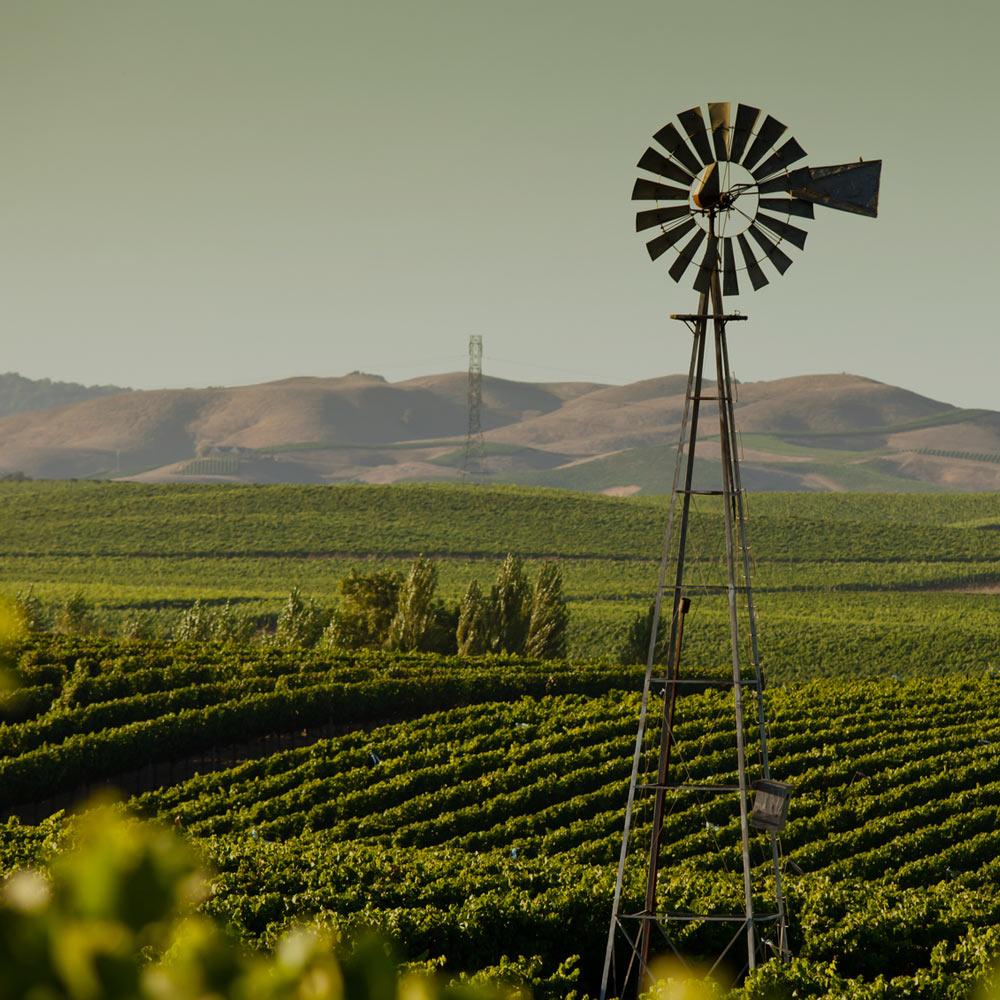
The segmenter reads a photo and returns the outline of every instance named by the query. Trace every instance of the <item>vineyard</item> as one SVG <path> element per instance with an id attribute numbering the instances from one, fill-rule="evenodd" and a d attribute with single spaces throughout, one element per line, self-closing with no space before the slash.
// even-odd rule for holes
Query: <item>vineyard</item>
<path id="1" fill-rule="evenodd" d="M 522 488 L 464 489 L 452 486 L 150 486 L 127 483 L 0 483 L 0 513 L 7 528 L 0 542 L 0 591 L 10 595 L 31 586 L 44 601 L 58 602 L 79 594 L 92 603 L 102 630 L 117 634 L 140 618 L 154 635 L 169 636 L 193 603 L 230 604 L 265 624 L 272 623 L 292 588 L 328 607 L 335 602 L 339 582 L 350 573 L 385 569 L 403 573 L 421 552 L 435 560 L 440 597 L 458 602 L 472 579 L 488 585 L 507 551 L 521 555 L 532 577 L 546 560 L 558 561 L 570 610 L 569 657 L 591 661 L 612 659 L 628 619 L 645 609 L 653 591 L 666 507 L 665 497 L 614 498 Z M 1000 495 L 872 495 L 826 494 L 765 494 L 751 497 L 751 532 L 761 628 L 774 678 L 863 670 L 960 669 L 991 663 L 999 642 L 991 596 L 957 592 L 1000 585 Z M 691 551 L 696 567 L 720 558 L 707 541 L 720 536 L 717 498 L 704 498 L 692 527 Z M 702 613 L 714 634 L 724 634 L 724 616 L 708 608 Z"/>
<path id="2" fill-rule="evenodd" d="M 449 973 L 495 966 L 508 956 L 517 968 L 541 970 L 555 996 L 568 980 L 593 992 L 606 927 L 638 702 L 638 669 L 380 654 L 339 660 L 277 651 L 265 655 L 161 645 L 35 640 L 19 653 L 17 692 L 5 697 L 9 723 L 0 730 L 1 806 L 38 825 L 7 820 L 0 849 L 5 868 L 41 857 L 61 843 L 69 826 L 60 813 L 43 820 L 31 812 L 40 788 L 71 802 L 109 780 L 126 791 L 130 809 L 183 829 L 219 873 L 206 908 L 254 942 L 272 943 L 295 921 L 310 919 L 348 935 L 370 926 L 395 940 L 408 959 L 443 959 Z M 786 974 L 790 985 L 883 995 L 962 995 L 1000 940 L 1000 907 L 995 890 L 1000 867 L 1000 681 L 989 675 L 959 680 L 814 681 L 771 690 L 772 744 L 777 773 L 796 787 L 791 821 L 784 839 L 797 962 Z M 735 819 L 732 802 L 691 801 L 668 818 L 672 872 L 662 890 L 697 908 L 730 905 L 738 857 L 716 848 Z M 732 783 L 733 754 L 723 721 L 731 709 L 722 693 L 708 691 L 685 698 L 679 740 L 689 747 L 688 780 Z M 694 953 L 712 948 L 711 928 L 693 926 L 685 945 Z"/>
<path id="3" fill-rule="evenodd" d="M 559 562 L 571 611 L 570 657 L 556 661 L 304 648 L 278 642 L 221 643 L 34 633 L 11 647 L 0 709 L 0 869 L 43 862 L 74 840 L 75 822 L 65 811 L 109 786 L 120 789 L 127 810 L 176 828 L 216 872 L 204 908 L 252 945 L 271 946 L 302 919 L 350 937 L 371 927 L 395 943 L 402 957 L 452 976 L 490 968 L 532 982 L 539 998 L 596 993 L 604 948 L 643 672 L 608 655 L 609 636 L 651 596 L 663 504 L 525 490 L 170 487 L 13 483 L 0 489 L 7 524 L 4 586 L 89 587 L 103 610 L 163 604 L 165 613 L 197 598 L 239 601 L 264 613 L 295 583 L 322 598 L 347 568 L 392 567 L 421 550 L 436 555 L 443 592 L 458 596 L 473 575 L 487 582 L 508 549 Z M 743 986 L 743 996 L 966 997 L 1000 953 L 1000 640 L 995 588 L 1000 560 L 1000 502 L 993 496 L 824 496 L 754 497 L 753 523 L 774 775 L 795 787 L 783 846 L 795 960 L 789 967 L 768 966 Z M 660 890 L 675 908 L 730 909 L 738 891 L 734 802 L 688 796 L 668 816 L 669 863 Z M 733 783 L 732 706 L 724 693 L 707 689 L 681 699 L 677 754 L 691 783 Z M 702 674 L 724 669 L 728 639 L 723 615 L 696 602 L 685 649 Z M 713 924 L 690 924 L 683 945 L 694 956 L 717 948 Z M 693 529 L 710 537 L 716 511 L 708 504 Z M 625 887 L 638 906 L 642 890 L 633 871 Z M 766 865 L 763 840 L 754 843 L 754 859 Z"/>

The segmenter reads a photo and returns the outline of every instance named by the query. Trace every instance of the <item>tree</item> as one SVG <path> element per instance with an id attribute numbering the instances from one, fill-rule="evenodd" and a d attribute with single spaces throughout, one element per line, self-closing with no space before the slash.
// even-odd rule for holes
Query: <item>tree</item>
<path id="1" fill-rule="evenodd" d="M 278 644 L 303 647 L 315 645 L 323 634 L 327 616 L 312 598 L 303 598 L 298 588 L 294 588 L 290 593 L 279 615 L 276 626 L 275 639 Z"/>
<path id="2" fill-rule="evenodd" d="M 384 570 L 369 574 L 362 574 L 352 569 L 339 583 L 340 599 L 325 634 L 325 639 L 331 645 L 345 650 L 381 646 L 385 640 L 397 611 L 399 592 L 403 581 L 396 571 Z"/>
<path id="3" fill-rule="evenodd" d="M 211 629 L 211 636 L 216 642 L 241 645 L 249 642 L 253 637 L 257 627 L 254 617 L 235 606 L 227 599 L 225 604 L 215 610 L 212 618 Z"/>
<path id="4" fill-rule="evenodd" d="M 58 611 L 55 624 L 56 631 L 65 635 L 85 635 L 96 630 L 96 622 L 93 605 L 80 590 L 65 598 Z"/>
<path id="5" fill-rule="evenodd" d="M 32 632 L 41 632 L 45 630 L 49 622 L 49 614 L 41 598 L 35 592 L 32 584 L 25 589 L 18 590 L 15 596 L 14 603 L 15 613 L 20 620 L 25 631 Z"/>
<path id="6" fill-rule="evenodd" d="M 206 642 L 212 640 L 213 616 L 211 609 L 199 599 L 183 612 L 173 632 L 175 640 L 185 642 Z"/>
<path id="7" fill-rule="evenodd" d="M 436 616 L 437 604 L 434 599 L 437 582 L 437 569 L 429 559 L 420 556 L 412 565 L 399 593 L 396 612 L 389 627 L 386 643 L 388 649 L 404 651 L 426 650 L 430 643 Z"/>
<path id="8" fill-rule="evenodd" d="M 495 583 L 492 589 L 490 601 L 493 624 L 492 644 L 496 650 L 513 654 L 522 654 L 527 635 L 530 612 L 530 587 L 520 558 L 508 553 L 501 566 Z"/>
<path id="9" fill-rule="evenodd" d="M 480 655 L 488 651 L 493 643 L 490 601 L 483 593 L 476 579 L 472 579 L 460 604 L 456 633 L 457 653 L 462 656 Z"/>
<path id="10" fill-rule="evenodd" d="M 561 572 L 555 563 L 547 562 L 540 569 L 532 592 L 531 611 L 525 649 L 526 656 L 541 659 L 563 659 L 566 655 L 568 612 L 563 592 Z"/>

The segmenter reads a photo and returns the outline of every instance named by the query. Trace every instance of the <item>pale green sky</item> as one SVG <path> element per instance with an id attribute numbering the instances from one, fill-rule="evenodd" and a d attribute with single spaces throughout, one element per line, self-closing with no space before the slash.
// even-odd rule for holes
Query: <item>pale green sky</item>
<path id="1" fill-rule="evenodd" d="M 701 101 L 743 99 L 786 122 L 815 165 L 883 157 L 881 217 L 874 221 L 817 209 L 806 250 L 784 277 L 734 303 L 751 317 L 732 342 L 733 365 L 743 380 L 846 369 L 962 405 L 1000 408 L 995 296 L 1000 209 L 992 187 L 1000 146 L 996 122 L 998 5 L 994 2 L 619 2 L 574 0 L 342 2 L 199 0 L 0 0 L 0 125 L 4 145 L 0 191 L 0 313 L 5 333 L 0 369 L 54 378 L 148 386 L 244 383 L 298 374 L 333 375 L 359 368 L 396 378 L 462 367 L 469 333 L 484 335 L 488 373 L 533 381 L 576 377 L 625 382 L 685 367 L 687 335 L 664 320 L 667 313 L 693 308 L 696 294 L 649 261 L 634 228 L 630 189 L 647 138 L 677 112 Z"/>

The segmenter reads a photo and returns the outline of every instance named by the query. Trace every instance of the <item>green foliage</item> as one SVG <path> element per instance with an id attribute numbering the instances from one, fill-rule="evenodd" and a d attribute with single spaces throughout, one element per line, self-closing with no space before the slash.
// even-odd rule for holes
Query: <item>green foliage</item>
<path id="1" fill-rule="evenodd" d="M 445 954 L 444 975 L 517 969 L 540 997 L 593 988 L 602 952 L 636 720 L 641 669 L 462 660 L 419 655 L 181 646 L 35 637 L 24 646 L 15 671 L 25 693 L 47 691 L 59 704 L 31 719 L 0 729 L 0 806 L 45 787 L 47 792 L 118 773 L 136 759 L 163 761 L 262 735 L 333 723 L 342 734 L 203 774 L 133 798 L 132 808 L 183 828 L 219 871 L 202 910 L 236 927 L 247 941 L 272 946 L 302 918 L 349 939 L 372 926 L 393 940 L 407 960 Z M 768 689 L 773 768 L 796 789 L 784 844 L 797 964 L 759 974 L 755 996 L 827 982 L 835 996 L 885 996 L 960 995 L 943 984 L 978 981 L 997 953 L 1000 804 L 1000 686 L 987 676 L 976 680 L 841 681 Z M 738 818 L 730 801 L 680 800 L 665 823 L 673 864 L 662 885 L 664 904 L 721 906 L 738 895 Z M 692 781 L 732 783 L 731 703 L 721 691 L 685 696 L 679 709 L 678 752 Z M 0 865 L 22 864 L 72 835 L 64 819 L 33 828 L 10 822 L 0 827 Z M 682 943 L 695 956 L 717 944 L 711 929 L 692 927 Z M 625 890 L 641 906 L 641 882 L 630 867 Z M 570 950 L 580 953 L 579 975 L 563 967 Z M 766 863 L 765 846 L 754 833 L 754 855 Z"/>
<path id="2" fill-rule="evenodd" d="M 437 609 L 435 599 L 437 580 L 437 570 L 431 561 L 421 556 L 413 564 L 399 592 L 396 612 L 389 627 L 385 642 L 387 649 L 402 651 L 426 651 L 433 645 Z"/>
<path id="3" fill-rule="evenodd" d="M 531 590 L 522 561 L 518 556 L 508 553 L 501 566 L 490 596 L 493 648 L 497 651 L 517 655 L 522 654 L 527 636 L 531 609 Z"/>
<path id="4" fill-rule="evenodd" d="M 477 580 L 472 579 L 460 604 L 456 635 L 457 651 L 460 656 L 473 656 L 482 655 L 492 648 L 492 618 L 490 602 L 482 592 Z"/>
<path id="5" fill-rule="evenodd" d="M 14 600 L 14 605 L 18 614 L 22 621 L 25 629 L 29 632 L 42 632 L 50 625 L 50 617 L 49 612 L 44 603 L 35 590 L 33 584 L 16 592 Z"/>
<path id="6" fill-rule="evenodd" d="M 400 982 L 392 958 L 380 947 L 359 947 L 338 961 L 330 935 L 304 928 L 291 929 L 277 941 L 273 954 L 258 954 L 243 947 L 213 921 L 193 913 L 192 905 L 205 897 L 206 880 L 189 846 L 164 829 L 123 819 L 117 812 L 105 808 L 86 814 L 72 832 L 75 848 L 54 857 L 47 878 L 37 871 L 21 870 L 6 882 L 0 902 L 0 998 L 82 1000 L 302 1000 L 434 1000 L 440 989 L 429 979 L 414 976 Z M 492 997 L 492 990 L 471 988 L 468 996 Z"/>
<path id="7" fill-rule="evenodd" d="M 175 641 L 189 643 L 244 644 L 252 638 L 256 628 L 254 620 L 227 600 L 221 607 L 213 607 L 198 599 L 182 614 L 173 631 Z M 135 628 L 153 630 L 143 619 L 139 618 Z M 123 628 L 123 638 L 148 638 L 152 635 L 140 636 L 126 634 Z"/>
<path id="8" fill-rule="evenodd" d="M 525 656 L 542 659 L 565 659 L 567 647 L 567 631 L 569 616 L 564 597 L 562 576 L 557 564 L 548 561 L 540 568 L 532 592 L 530 618 L 525 647 Z"/>
<path id="9" fill-rule="evenodd" d="M 123 618 L 118 629 L 119 636 L 124 639 L 134 641 L 143 641 L 156 637 L 156 621 L 152 615 L 138 611 L 133 611 Z"/>
<path id="10" fill-rule="evenodd" d="M 0 575 L 12 592 L 40 579 L 42 605 L 54 606 L 76 591 L 123 616 L 157 603 L 184 609 L 199 596 L 206 619 L 230 596 L 253 617 L 278 613 L 290 580 L 302 580 L 302 601 L 341 582 L 342 637 L 334 649 L 221 642 L 210 627 L 203 641 L 181 644 L 33 634 L 19 648 L 12 690 L 0 693 L 0 809 L 116 777 L 143 763 L 161 765 L 153 789 L 131 805 L 182 827 L 219 871 L 202 911 L 222 918 L 253 944 L 271 946 L 301 918 L 347 936 L 374 925 L 395 941 L 405 958 L 440 966 L 447 977 L 506 967 L 541 996 L 594 988 L 608 915 L 641 679 L 638 667 L 491 660 L 481 638 L 492 626 L 468 580 L 493 570 L 507 548 L 538 557 L 520 567 L 521 593 L 544 561 L 558 557 L 572 620 L 569 655 L 610 654 L 622 622 L 644 609 L 653 590 L 665 502 L 561 495 L 545 491 L 450 488 L 148 487 L 13 483 L 0 488 L 7 533 Z M 787 872 L 797 962 L 762 969 L 747 988 L 756 996 L 964 997 L 986 974 L 1000 946 L 998 688 L 988 669 L 999 669 L 995 595 L 945 592 L 973 583 L 989 589 L 998 579 L 1000 504 L 996 496 L 753 496 L 752 533 L 775 773 L 797 788 L 783 849 L 798 868 Z M 678 808 L 667 821 L 673 871 L 661 890 L 682 905 L 727 905 L 740 894 L 726 874 L 738 832 L 727 804 L 713 801 Z M 397 612 L 401 573 L 418 550 L 433 554 L 440 616 L 465 592 L 461 620 L 450 625 L 477 660 L 348 648 L 379 645 Z M 731 703 L 710 692 L 684 699 L 680 748 L 693 780 L 732 782 Z M 685 636 L 685 661 L 708 672 L 729 661 L 726 609 L 698 595 Z M 65 819 L 0 826 L 0 864 L 5 870 L 47 853 L 69 835 Z M 721 509 L 708 498 L 692 523 L 691 580 L 714 582 Z M 211 758 L 266 735 L 277 752 L 208 774 Z M 717 944 L 710 928 L 691 927 L 683 947 L 697 955 Z M 648 615 L 637 618 L 634 662 L 645 662 Z M 203 773 L 174 785 L 162 770 L 171 761 Z M 579 982 L 560 972 L 569 951 L 581 953 Z M 316 537 L 336 538 L 336 552 L 314 559 Z M 342 735 L 298 747 L 319 726 Z M 208 944 L 187 965 L 197 978 Z M 521 627 L 531 633 L 531 612 L 523 601 Z"/>
<path id="11" fill-rule="evenodd" d="M 177 641 L 190 643 L 211 641 L 214 633 L 214 615 L 211 608 L 200 600 L 196 600 L 182 615 L 174 630 L 173 636 Z"/>
<path id="12" fill-rule="evenodd" d="M 326 641 L 333 647 L 346 650 L 380 647 L 396 614 L 402 578 L 396 571 L 386 570 L 363 574 L 352 568 L 339 582 L 340 600 L 325 634 Z"/>
<path id="13" fill-rule="evenodd" d="M 278 617 L 274 638 L 279 645 L 298 647 L 307 647 L 315 645 L 323 634 L 330 617 L 313 599 L 303 597 L 298 588 L 294 588 L 290 593 Z"/>
<path id="14" fill-rule="evenodd" d="M 532 578 L 543 561 L 558 558 L 572 615 L 567 654 L 574 659 L 614 658 L 624 624 L 645 608 L 654 590 L 667 501 L 661 497 L 615 498 L 519 488 L 466 488 L 454 486 L 306 486 L 170 485 L 37 482 L 0 485 L 0 507 L 7 527 L 0 549 L 0 585 L 11 594 L 32 585 L 49 608 L 81 589 L 113 631 L 132 613 L 156 607 L 157 632 L 170 633 L 183 609 L 199 598 L 213 608 L 228 598 L 256 620 L 275 620 L 294 580 L 303 594 L 325 603 L 338 581 L 350 575 L 404 574 L 419 550 L 436 560 L 439 598 L 457 604 L 472 578 L 493 574 L 507 550 L 522 554 Z M 763 652 L 771 681 L 803 676 L 967 669 L 968 665 L 996 660 L 995 612 L 988 596 L 953 592 L 976 585 L 988 588 L 1000 579 L 1000 495 L 763 494 L 751 496 L 751 533 Z M 691 530 L 690 579 L 707 576 L 718 567 L 721 509 L 714 498 L 699 498 Z M 699 600 L 694 608 L 700 627 L 688 629 L 692 655 L 718 658 L 728 640 L 723 613 Z M 316 550 L 316 539 L 331 539 L 331 551 Z M 337 647 L 352 648 L 348 629 Z"/>
<path id="15" fill-rule="evenodd" d="M 65 635 L 84 635 L 95 631 L 97 626 L 93 604 L 87 598 L 82 591 L 76 591 L 66 597 L 57 610 L 54 623 L 55 632 Z"/>

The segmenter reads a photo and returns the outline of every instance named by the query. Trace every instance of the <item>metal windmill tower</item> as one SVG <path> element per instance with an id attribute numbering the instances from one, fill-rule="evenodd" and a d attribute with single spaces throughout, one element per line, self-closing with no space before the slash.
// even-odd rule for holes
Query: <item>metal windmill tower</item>
<path id="1" fill-rule="evenodd" d="M 463 480 L 472 477 L 474 481 L 479 481 L 483 475 L 484 467 L 485 449 L 481 421 L 483 339 L 481 335 L 471 335 L 469 339 L 469 361 L 467 398 L 468 420 L 463 467 Z"/>
<path id="2" fill-rule="evenodd" d="M 726 325 L 747 317 L 725 311 L 724 297 L 739 294 L 739 273 L 746 275 L 755 291 L 768 283 L 764 261 L 783 274 L 792 263 L 787 247 L 805 248 L 806 231 L 789 219 L 812 219 L 815 204 L 871 217 L 877 214 L 881 161 L 789 169 L 807 155 L 779 120 L 741 103 L 732 122 L 730 103 L 709 103 L 707 121 L 700 106 L 677 115 L 683 133 L 671 122 L 658 131 L 637 165 L 659 179 L 637 179 L 631 199 L 657 203 L 636 215 L 636 231 L 660 230 L 646 245 L 651 259 L 673 252 L 669 274 L 678 283 L 693 264 L 697 312 L 671 315 L 694 335 L 650 639 L 600 998 L 635 996 L 651 982 L 650 966 L 658 954 L 683 956 L 694 935 L 707 928 L 702 950 L 716 956 L 712 970 L 727 968 L 738 978 L 768 958 L 789 956 L 779 837 L 791 788 L 771 778 L 762 666 L 752 585 L 747 499 L 742 485 Z M 674 855 L 664 819 L 687 815 L 679 802 L 709 803 L 715 817 L 730 802 L 726 820 L 706 824 L 719 848 L 726 835 L 738 842 L 739 867 L 724 874 L 734 882 L 722 901 L 693 906 L 690 886 L 684 887 L 685 858 Z M 721 727 L 731 736 L 719 774 L 691 775 L 684 754 L 684 693 L 732 691 Z M 731 648 L 731 674 L 703 676 L 683 664 L 685 620 L 693 603 L 695 615 L 714 598 Z M 700 488 L 703 474 L 694 461 L 702 417 L 716 409 L 721 480 L 714 489 Z M 719 539 L 717 582 L 709 582 L 694 547 L 714 535 Z M 705 379 L 705 354 L 714 356 L 714 378 Z"/>

